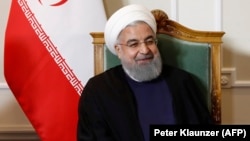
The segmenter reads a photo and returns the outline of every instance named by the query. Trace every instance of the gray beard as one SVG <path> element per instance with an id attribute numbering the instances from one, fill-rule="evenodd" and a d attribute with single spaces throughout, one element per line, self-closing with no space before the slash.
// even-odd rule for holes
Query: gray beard
<path id="1" fill-rule="evenodd" d="M 153 61 L 147 64 L 139 65 L 138 64 L 134 65 L 129 64 L 125 62 L 121 62 L 124 70 L 128 75 L 129 76 L 134 80 L 138 82 L 140 82 L 149 81 L 154 79 L 158 77 L 160 74 L 162 70 L 162 61 L 160 56 L 158 54 L 153 60 Z"/>

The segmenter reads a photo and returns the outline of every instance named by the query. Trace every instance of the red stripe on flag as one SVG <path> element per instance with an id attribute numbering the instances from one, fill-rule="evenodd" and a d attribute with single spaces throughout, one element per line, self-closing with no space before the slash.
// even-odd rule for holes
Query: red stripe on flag
<path id="1" fill-rule="evenodd" d="M 9 17 L 5 38 L 4 63 L 4 72 L 6 80 L 9 86 L 23 110 L 40 137 L 42 141 L 54 141 L 58 140 L 63 141 L 72 141 L 76 140 L 77 110 L 79 95 L 62 72 L 62 71 L 58 66 L 34 31 L 18 4 L 17 0 L 13 0 Z"/>

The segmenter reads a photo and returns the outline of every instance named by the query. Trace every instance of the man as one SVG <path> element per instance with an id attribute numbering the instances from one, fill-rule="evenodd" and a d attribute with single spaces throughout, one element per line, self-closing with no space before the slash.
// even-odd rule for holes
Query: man
<path id="1" fill-rule="evenodd" d="M 149 128 L 151 124 L 208 124 L 212 123 L 211 117 L 206 105 L 200 96 L 202 95 L 196 87 L 189 73 L 179 69 L 168 66 L 162 65 L 161 57 L 157 47 L 156 30 L 156 23 L 154 18 L 150 11 L 144 7 L 139 5 L 129 5 L 120 9 L 111 16 L 106 25 L 105 30 L 105 42 L 110 51 L 117 56 L 121 61 L 121 65 L 110 69 L 101 74 L 90 79 L 86 85 L 79 102 L 79 110 L 78 137 L 79 141 L 149 141 Z"/>

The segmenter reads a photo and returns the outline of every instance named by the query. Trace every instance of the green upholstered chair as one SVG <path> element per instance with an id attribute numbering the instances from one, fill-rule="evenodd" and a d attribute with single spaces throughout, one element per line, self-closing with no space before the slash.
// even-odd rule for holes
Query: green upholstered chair
<path id="1" fill-rule="evenodd" d="M 166 13 L 161 10 L 157 9 L 152 11 L 152 12 L 156 19 L 157 25 L 157 30 L 158 46 L 164 63 L 175 66 L 179 68 L 183 69 L 191 73 L 198 86 L 203 93 L 205 98 L 207 99 L 207 104 L 213 117 L 217 124 L 221 124 L 221 84 L 220 80 L 221 74 L 221 51 L 222 37 L 224 34 L 224 32 L 206 31 L 200 31 L 191 29 L 184 26 L 179 23 L 169 19 Z M 104 40 L 104 36 L 102 32 L 92 32 L 91 35 L 93 37 L 95 64 L 94 66 L 95 74 L 98 74 L 110 68 L 120 64 L 119 59 L 114 55 L 106 48 Z"/>

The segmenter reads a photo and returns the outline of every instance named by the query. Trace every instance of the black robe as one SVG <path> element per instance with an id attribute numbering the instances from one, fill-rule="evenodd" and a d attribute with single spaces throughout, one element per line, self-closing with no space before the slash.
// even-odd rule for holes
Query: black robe
<path id="1" fill-rule="evenodd" d="M 143 141 L 144 139 L 142 130 L 139 122 L 136 105 L 136 102 L 131 89 L 125 77 L 125 73 L 120 65 L 109 70 L 90 79 L 84 89 L 79 102 L 79 116 L 77 136 L 78 141 Z M 177 124 L 212 124 L 212 119 L 204 98 L 204 94 L 201 94 L 200 92 L 194 84 L 193 80 L 190 74 L 184 71 L 168 66 L 164 66 L 163 69 L 162 74 L 168 85 L 173 98 L 174 115 L 176 119 Z"/>

